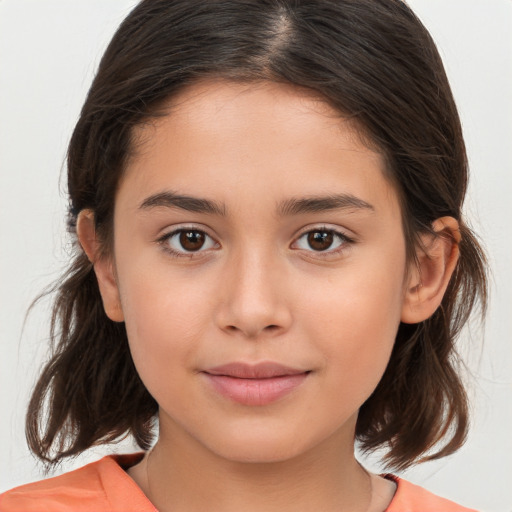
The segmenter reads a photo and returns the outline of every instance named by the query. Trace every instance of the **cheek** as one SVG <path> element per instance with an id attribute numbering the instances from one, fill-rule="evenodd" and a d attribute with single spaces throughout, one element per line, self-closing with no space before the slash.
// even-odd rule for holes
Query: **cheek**
<path id="1" fill-rule="evenodd" d="M 342 399 L 352 401 L 355 407 L 361 405 L 374 390 L 381 378 L 388 363 L 396 336 L 400 321 L 403 296 L 403 267 L 399 257 L 395 264 L 383 265 L 375 268 L 363 265 L 359 268 L 348 269 L 332 280 L 313 296 L 309 295 L 307 303 L 303 304 L 304 311 L 309 311 L 303 316 L 310 339 L 316 340 L 325 359 L 325 366 L 328 370 L 330 383 L 333 393 L 347 394 Z"/>
<path id="2" fill-rule="evenodd" d="M 207 326 L 205 322 L 210 306 L 208 299 L 211 294 L 203 287 L 199 293 L 188 279 L 181 280 L 175 276 L 166 276 L 165 272 L 146 272 L 131 272 L 127 279 L 121 281 L 123 285 L 120 290 L 121 301 L 130 348 L 134 362 L 141 378 L 152 394 L 163 385 L 167 386 L 173 380 L 177 379 L 181 371 L 186 371 L 193 368 L 192 360 L 197 346 L 197 341 L 203 339 Z"/>

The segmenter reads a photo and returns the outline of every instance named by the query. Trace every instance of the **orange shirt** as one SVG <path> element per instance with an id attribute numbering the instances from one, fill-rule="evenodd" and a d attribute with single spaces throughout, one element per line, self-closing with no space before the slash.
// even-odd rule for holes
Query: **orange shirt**
<path id="1" fill-rule="evenodd" d="M 144 455 L 140 454 L 109 456 L 71 472 L 52 478 L 18 487 L 0 495 L 0 512 L 157 512 L 157 510 L 126 472 L 125 469 L 137 463 Z M 394 498 L 385 512 L 475 512 L 433 494 L 418 486 L 394 476 L 386 475 L 398 484 Z"/>

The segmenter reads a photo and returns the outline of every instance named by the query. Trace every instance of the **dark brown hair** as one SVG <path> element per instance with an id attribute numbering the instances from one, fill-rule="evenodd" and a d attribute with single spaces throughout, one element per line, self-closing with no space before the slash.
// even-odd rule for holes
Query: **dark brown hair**
<path id="1" fill-rule="evenodd" d="M 53 353 L 35 388 L 27 414 L 27 440 L 34 454 L 50 464 L 94 446 L 131 434 L 143 449 L 149 448 L 158 405 L 145 388 L 136 371 L 130 355 L 124 324 L 111 322 L 105 315 L 93 268 L 76 241 L 76 217 L 82 209 L 92 209 L 106 255 L 110 254 L 115 190 L 133 146 L 133 128 L 155 114 L 156 107 L 197 80 L 212 77 L 248 82 L 263 80 L 292 84 L 312 90 L 342 114 L 353 119 L 364 137 L 386 156 L 388 173 L 400 197 L 408 256 L 413 257 L 420 233 L 428 232 L 434 219 L 450 215 L 459 221 L 462 238 L 458 264 L 440 307 L 431 318 L 417 325 L 400 324 L 390 362 L 378 387 L 360 409 L 355 435 L 365 451 L 387 446 L 387 465 L 401 469 L 419 460 L 441 457 L 457 450 L 465 439 L 468 421 L 467 399 L 457 369 L 454 341 L 476 304 L 486 304 L 486 266 L 483 252 L 460 214 L 467 183 L 467 161 L 459 118 L 439 54 L 429 33 L 403 1 L 389 0 L 143 0 L 125 19 L 105 52 L 70 142 L 68 154 L 68 182 L 70 202 L 70 230 L 75 240 L 75 257 L 64 279 L 58 284 L 52 322 Z"/>

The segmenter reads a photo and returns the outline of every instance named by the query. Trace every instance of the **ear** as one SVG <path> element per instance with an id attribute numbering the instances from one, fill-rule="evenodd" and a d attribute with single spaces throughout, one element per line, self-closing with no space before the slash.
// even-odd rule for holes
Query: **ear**
<path id="1" fill-rule="evenodd" d="M 411 324 L 418 323 L 427 319 L 434 314 L 441 302 L 457 263 L 459 255 L 459 244 L 461 239 L 458 222 L 452 217 L 442 217 L 433 222 L 432 227 L 433 233 L 427 233 L 421 236 L 421 246 L 416 249 L 417 262 L 411 262 L 406 286 L 401 318 L 402 322 Z"/>
<path id="2" fill-rule="evenodd" d="M 101 246 L 96 234 L 94 215 L 93 210 L 83 210 L 78 214 L 77 225 L 77 233 L 79 241 L 90 262 L 93 264 L 103 302 L 103 306 L 106 314 L 110 319 L 116 322 L 124 322 L 124 317 L 120 300 L 119 291 L 115 275 L 112 259 L 101 254 Z"/>

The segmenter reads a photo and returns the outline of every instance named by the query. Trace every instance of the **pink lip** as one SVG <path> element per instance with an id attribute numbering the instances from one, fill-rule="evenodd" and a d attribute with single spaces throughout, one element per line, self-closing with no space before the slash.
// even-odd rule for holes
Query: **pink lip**
<path id="1" fill-rule="evenodd" d="M 202 371 L 216 392 L 236 402 L 245 405 L 265 405 L 273 402 L 290 393 L 304 381 L 310 372 L 289 367 L 273 362 L 265 362 L 254 365 L 243 363 L 229 363 Z"/>

